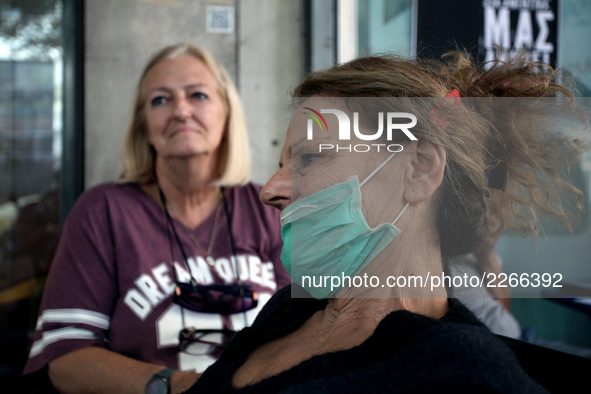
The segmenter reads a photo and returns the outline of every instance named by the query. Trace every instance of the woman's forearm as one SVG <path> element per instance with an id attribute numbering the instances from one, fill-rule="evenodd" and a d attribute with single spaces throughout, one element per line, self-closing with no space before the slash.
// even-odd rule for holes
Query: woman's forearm
<path id="1" fill-rule="evenodd" d="M 146 385 L 153 375 L 164 368 L 163 366 L 139 361 L 102 348 L 90 347 L 71 352 L 52 361 L 49 365 L 49 376 L 54 386 L 63 393 L 131 393 L 144 394 Z M 200 374 L 179 371 L 174 373 L 170 379 L 171 393 L 180 393 L 196 382 Z"/>

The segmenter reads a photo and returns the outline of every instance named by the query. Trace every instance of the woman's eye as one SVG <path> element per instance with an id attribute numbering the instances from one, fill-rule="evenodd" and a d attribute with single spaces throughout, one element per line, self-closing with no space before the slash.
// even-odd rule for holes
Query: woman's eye
<path id="1" fill-rule="evenodd" d="M 198 91 L 197 92 L 193 92 L 191 95 L 194 99 L 201 100 L 206 100 L 208 99 L 208 95 L 205 93 Z"/>
<path id="2" fill-rule="evenodd" d="M 166 102 L 166 98 L 162 96 L 156 96 L 150 100 L 150 103 L 152 107 L 156 107 L 161 105 L 165 103 Z"/>
<path id="3" fill-rule="evenodd" d="M 305 167 L 311 164 L 316 160 L 318 159 L 320 155 L 311 153 L 309 154 L 303 154 L 301 157 L 301 167 Z"/>
<path id="4" fill-rule="evenodd" d="M 314 152 L 306 153 L 297 153 L 293 155 L 292 164 L 292 171 L 298 174 L 302 175 L 315 168 L 314 166 L 319 164 L 323 162 L 326 158 L 326 154 L 318 153 Z"/>

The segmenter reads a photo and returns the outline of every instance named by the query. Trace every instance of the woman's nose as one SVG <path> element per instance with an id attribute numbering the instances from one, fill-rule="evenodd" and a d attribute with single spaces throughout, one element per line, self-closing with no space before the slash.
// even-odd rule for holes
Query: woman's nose
<path id="1" fill-rule="evenodd" d="M 291 182 L 290 171 L 285 168 L 282 168 L 276 173 L 271 178 L 265 185 L 260 193 L 260 197 L 263 203 L 269 205 L 273 206 L 281 211 L 291 203 Z"/>
<path id="2" fill-rule="evenodd" d="M 175 117 L 180 120 L 184 120 L 188 118 L 190 116 L 191 112 L 191 108 L 189 103 L 187 99 L 186 98 L 181 96 L 182 97 L 177 97 L 175 101 L 174 114 Z"/>

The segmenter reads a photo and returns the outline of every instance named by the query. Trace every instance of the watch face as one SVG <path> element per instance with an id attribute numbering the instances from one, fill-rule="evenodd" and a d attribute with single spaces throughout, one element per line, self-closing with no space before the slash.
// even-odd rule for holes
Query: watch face
<path id="1" fill-rule="evenodd" d="M 163 380 L 159 379 L 155 379 L 148 383 L 146 391 L 146 394 L 168 394 L 168 383 Z"/>

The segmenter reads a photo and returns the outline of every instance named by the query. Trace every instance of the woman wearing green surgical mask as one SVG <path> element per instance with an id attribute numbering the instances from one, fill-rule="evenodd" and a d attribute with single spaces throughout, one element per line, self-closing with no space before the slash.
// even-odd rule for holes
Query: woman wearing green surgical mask
<path id="1" fill-rule="evenodd" d="M 260 193 L 263 202 L 280 209 L 283 241 L 282 261 L 296 283 L 273 296 L 251 328 L 241 330 L 219 360 L 206 371 L 188 393 L 227 392 L 405 392 L 545 392 L 544 388 L 522 370 L 514 354 L 458 301 L 448 297 L 447 288 L 454 284 L 446 274 L 445 260 L 472 251 L 486 236 L 487 224 L 493 217 L 501 221 L 502 228 L 536 233 L 534 206 L 569 222 L 559 198 L 550 201 L 543 196 L 570 193 L 580 198 L 582 193 L 555 174 L 560 165 L 572 165 L 583 151 L 579 142 L 546 132 L 547 121 L 555 127 L 572 103 L 545 96 L 558 92 L 568 99 L 573 94 L 554 83 L 554 70 L 534 65 L 521 58 L 492 64 L 487 71 L 477 67 L 464 53 L 452 53 L 447 63 L 385 56 L 360 58 L 328 70 L 312 73 L 295 89 L 296 107 L 281 155 L 280 168 Z M 542 99 L 520 101 L 521 97 Z"/>

